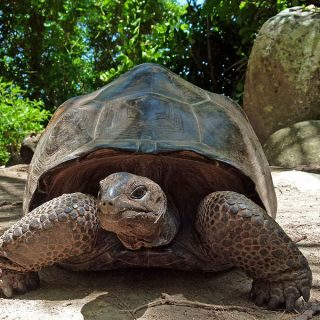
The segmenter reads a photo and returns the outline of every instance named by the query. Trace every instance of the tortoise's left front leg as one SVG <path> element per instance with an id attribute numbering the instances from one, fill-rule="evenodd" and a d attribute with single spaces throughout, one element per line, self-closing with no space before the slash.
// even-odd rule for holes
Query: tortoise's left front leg
<path id="1" fill-rule="evenodd" d="M 63 195 L 46 202 L 29 213 L 17 222 L 0 237 L 0 290 L 5 296 L 10 297 L 16 292 L 24 292 L 30 289 L 36 288 L 39 284 L 39 280 L 37 272 L 42 268 L 67 259 L 71 257 L 78 256 L 90 251 L 95 246 L 99 225 L 96 214 L 97 209 L 96 202 L 93 196 L 80 193 L 73 193 Z"/>
<path id="2" fill-rule="evenodd" d="M 254 279 L 252 287 L 251 294 L 259 306 L 266 302 L 272 310 L 279 305 L 285 304 L 287 309 L 292 310 L 297 299 L 301 296 L 307 301 L 309 299 L 312 277 L 308 262 L 296 245 L 285 233 L 279 225 L 261 208 L 243 195 L 233 192 L 214 192 L 206 197 L 200 205 L 196 220 L 196 227 L 203 245 L 204 254 L 210 259 L 218 259 L 240 268 Z"/>

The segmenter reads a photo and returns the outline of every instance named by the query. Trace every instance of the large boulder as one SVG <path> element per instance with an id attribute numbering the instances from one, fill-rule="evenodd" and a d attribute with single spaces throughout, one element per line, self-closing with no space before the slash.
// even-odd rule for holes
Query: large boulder
<path id="1" fill-rule="evenodd" d="M 289 126 L 300 121 L 312 119 L 320 119 L 320 8 L 310 6 L 305 8 L 297 7 L 286 9 L 267 21 L 262 27 L 253 46 L 249 61 L 246 78 L 244 97 L 244 109 L 261 142 L 264 143 L 269 136 L 278 129 Z"/>
<path id="2" fill-rule="evenodd" d="M 41 133 L 32 133 L 27 136 L 24 139 L 21 145 L 20 151 L 20 155 L 23 161 L 23 163 L 29 164 L 31 161 L 37 145 L 41 136 Z"/>
<path id="3" fill-rule="evenodd" d="M 8 167 L 20 164 L 28 164 L 30 163 L 34 153 L 36 147 L 41 135 L 41 133 L 30 133 L 29 135 L 25 137 L 21 144 L 21 146 L 20 151 L 15 150 L 17 149 L 9 145 L 7 148 L 9 153 L 10 153 L 10 157 L 9 160 L 6 165 Z"/>
<path id="4" fill-rule="evenodd" d="M 300 169 L 309 171 L 318 172 L 320 168 L 320 120 L 315 120 L 311 121 L 305 121 L 297 123 L 289 127 L 281 129 L 271 135 L 264 147 L 270 165 L 288 168 Z"/>

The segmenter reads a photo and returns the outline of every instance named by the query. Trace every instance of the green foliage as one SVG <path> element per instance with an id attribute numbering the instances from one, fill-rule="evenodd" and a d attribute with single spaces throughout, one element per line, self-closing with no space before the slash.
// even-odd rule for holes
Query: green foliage
<path id="1" fill-rule="evenodd" d="M 319 0 L 275 0 L 271 1 L 257 0 L 207 0 L 200 3 L 195 0 L 187 0 L 187 5 L 181 5 L 179 0 L 67 0 L 63 1 L 51 0 L 0 1 L 0 68 L 3 81 L 0 86 L 0 162 L 4 163 L 8 157 L 7 150 L 16 151 L 24 135 L 32 131 L 41 131 L 43 122 L 48 116 L 48 112 L 42 109 L 53 111 L 63 102 L 71 97 L 90 92 L 111 81 L 134 66 L 144 62 L 155 62 L 166 66 L 189 81 L 207 90 L 229 95 L 241 103 L 246 66 L 253 42 L 262 24 L 283 9 L 293 6 L 319 5 Z"/>
<path id="2" fill-rule="evenodd" d="M 63 102 L 72 96 L 87 93 L 108 82 L 129 69 L 134 65 L 144 62 L 158 62 L 164 64 L 172 58 L 172 44 L 175 40 L 175 32 L 178 30 L 185 33 L 189 27 L 181 18 L 185 11 L 185 7 L 168 0 L 74 0 L 60 1 L 52 0 L 46 1 L 27 0 L 23 1 L 8 1 L 0 2 L 0 65 L 1 75 L 4 79 L 13 81 L 25 89 L 30 98 L 43 100 L 47 109 L 53 110 Z"/>
<path id="3" fill-rule="evenodd" d="M 92 71 L 91 49 L 86 43 L 86 27 L 83 22 L 86 18 L 85 14 L 92 1 L 69 0 L 63 1 L 49 0 L 49 1 L 28 0 L 24 1 L 0 1 L 0 64 L 1 76 L 5 79 L 19 84 L 30 98 L 43 100 L 47 108 L 53 110 L 64 101 L 73 96 L 93 90 L 92 82 L 95 77 Z"/>
<path id="4" fill-rule="evenodd" d="M 180 6 L 173 1 L 137 0 L 120 0 L 116 1 L 104 0 L 96 1 L 88 20 L 88 24 L 90 39 L 90 45 L 94 48 L 98 63 L 95 64 L 95 69 L 102 82 L 109 82 L 136 65 L 145 62 L 156 62 L 164 65 L 169 62 L 173 55 L 172 49 L 172 45 L 175 40 L 175 35 L 177 31 L 188 32 L 189 25 L 183 23 L 182 16 L 186 11 L 186 7 Z"/>
<path id="5" fill-rule="evenodd" d="M 49 112 L 43 109 L 43 103 L 39 100 L 31 100 L 28 98 L 24 97 L 25 92 L 19 86 L 15 85 L 11 82 L 4 82 L 0 77 L 0 164 L 5 164 L 9 159 L 10 153 L 17 152 L 19 151 L 20 145 L 24 137 L 31 132 L 40 132 L 43 128 L 43 123 L 49 116 Z"/>
<path id="6" fill-rule="evenodd" d="M 53 110 L 60 104 L 72 96 L 87 93 L 114 79 L 135 65 L 145 62 L 156 62 L 166 66 L 190 81 L 205 89 L 226 94 L 241 101 L 246 66 L 252 45 L 259 29 L 265 21 L 287 7 L 300 5 L 319 4 L 319 0 L 275 0 L 271 1 L 259 0 L 206 0 L 200 4 L 195 0 L 187 0 L 187 5 L 181 5 L 179 0 L 69 0 L 63 1 L 14 0 L 0 2 L 0 64 L 1 76 L 7 81 L 13 81 L 26 91 L 26 95 L 31 99 L 41 99 L 45 104 L 46 109 Z"/>

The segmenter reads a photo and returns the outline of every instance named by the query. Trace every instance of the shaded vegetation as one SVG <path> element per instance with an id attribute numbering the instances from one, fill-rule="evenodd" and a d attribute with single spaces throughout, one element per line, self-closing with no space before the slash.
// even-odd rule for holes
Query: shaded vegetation
<path id="1" fill-rule="evenodd" d="M 21 142 L 26 135 L 32 132 L 40 132 L 43 128 L 43 122 L 48 118 L 50 113 L 44 109 L 43 101 L 39 100 L 31 100 L 27 97 L 24 96 L 26 92 L 22 90 L 19 86 L 15 85 L 11 82 L 6 83 L 0 77 L 0 156 L 0 164 L 5 163 L 9 160 L 10 154 L 16 154 L 19 150 Z"/>

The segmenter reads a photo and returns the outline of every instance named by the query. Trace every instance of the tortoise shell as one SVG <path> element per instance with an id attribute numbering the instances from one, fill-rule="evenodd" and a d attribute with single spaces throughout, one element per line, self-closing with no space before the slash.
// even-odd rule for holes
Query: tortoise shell
<path id="1" fill-rule="evenodd" d="M 150 177 L 162 186 L 184 209 L 192 214 L 194 208 L 205 195 L 213 191 L 226 190 L 241 192 L 265 208 L 270 215 L 276 217 L 276 199 L 269 167 L 261 146 L 253 130 L 241 108 L 229 98 L 200 89 L 163 67 L 155 64 L 143 64 L 137 66 L 111 83 L 92 93 L 70 99 L 60 106 L 51 119 L 38 144 L 30 166 L 24 201 L 24 209 L 25 213 L 56 196 L 66 193 L 78 191 L 97 195 L 98 181 L 115 171 L 126 171 Z"/>

